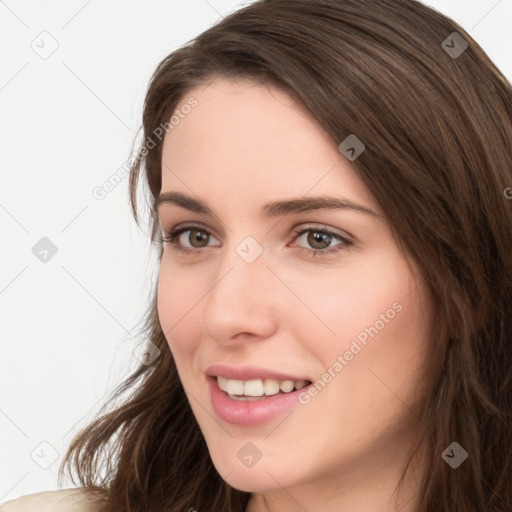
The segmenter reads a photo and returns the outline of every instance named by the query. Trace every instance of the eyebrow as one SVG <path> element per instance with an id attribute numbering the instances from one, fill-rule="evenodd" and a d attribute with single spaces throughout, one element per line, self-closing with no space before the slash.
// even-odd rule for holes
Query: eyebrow
<path id="1" fill-rule="evenodd" d="M 318 196 L 314 197 L 303 197 L 294 199 L 274 201 L 269 202 L 264 205 L 262 210 L 264 215 L 269 218 L 320 210 L 350 210 L 383 219 L 382 215 L 378 214 L 371 209 L 367 207 L 347 199 L 327 196 Z M 157 210 L 161 204 L 172 204 L 197 213 L 214 216 L 214 214 L 207 204 L 200 200 L 186 195 L 177 191 L 169 191 L 159 194 L 154 203 L 154 209 Z"/>

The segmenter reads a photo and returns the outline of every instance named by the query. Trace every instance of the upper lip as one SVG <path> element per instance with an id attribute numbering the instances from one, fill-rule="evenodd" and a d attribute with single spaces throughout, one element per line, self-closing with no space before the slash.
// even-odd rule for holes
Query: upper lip
<path id="1" fill-rule="evenodd" d="M 280 381 L 290 380 L 294 382 L 304 380 L 309 381 L 308 377 L 300 376 L 296 376 L 260 367 L 246 366 L 240 366 L 234 367 L 222 364 L 215 364 L 210 366 L 206 370 L 207 374 L 214 377 L 220 376 L 230 379 L 248 381 L 246 380 L 267 379 L 274 379 Z"/>

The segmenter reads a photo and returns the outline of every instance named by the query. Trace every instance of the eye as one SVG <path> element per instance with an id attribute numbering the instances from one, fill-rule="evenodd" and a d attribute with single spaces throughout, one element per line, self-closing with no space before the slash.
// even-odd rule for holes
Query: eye
<path id="1" fill-rule="evenodd" d="M 302 239 L 302 243 L 309 244 L 310 248 L 298 246 L 299 248 L 314 256 L 321 256 L 331 254 L 342 250 L 352 245 L 352 242 L 347 238 L 324 227 L 303 227 L 291 230 L 299 235 L 294 240 L 293 246 Z M 162 237 L 161 241 L 172 244 L 175 249 L 181 251 L 190 255 L 199 254 L 203 248 L 210 246 L 219 246 L 221 243 L 207 244 L 211 239 L 216 240 L 210 232 L 202 226 L 197 224 L 190 225 L 182 225 L 171 230 Z M 331 244 L 338 241 L 335 245 Z"/>
<path id="2" fill-rule="evenodd" d="M 213 237 L 209 231 L 199 225 L 190 225 L 188 226 L 184 226 L 173 228 L 170 232 L 165 234 L 162 238 L 162 241 L 173 244 L 176 249 L 181 251 L 193 253 L 202 248 L 208 246 L 208 240 Z M 221 244 L 212 244 L 217 246 Z"/>
<path id="3" fill-rule="evenodd" d="M 320 228 L 316 227 L 301 227 L 303 228 L 294 229 L 293 231 L 298 234 L 294 243 L 302 239 L 302 242 L 308 244 L 312 249 L 305 247 L 302 248 L 314 256 L 331 254 L 339 251 L 353 244 L 348 238 L 347 238 L 324 227 Z M 331 246 L 331 244 L 336 241 L 340 242 Z"/>

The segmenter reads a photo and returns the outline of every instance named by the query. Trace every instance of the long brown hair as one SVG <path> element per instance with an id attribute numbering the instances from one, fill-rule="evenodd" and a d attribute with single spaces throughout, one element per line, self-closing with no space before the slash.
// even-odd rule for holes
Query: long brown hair
<path id="1" fill-rule="evenodd" d="M 150 150 L 140 151 L 130 174 L 130 196 L 134 217 L 139 225 L 137 190 L 141 175 L 149 187 L 151 244 L 162 254 L 157 215 L 153 203 L 161 188 L 161 160 L 163 137 L 154 137 L 159 125 L 171 129 L 170 116 L 188 100 L 191 91 L 217 77 L 243 78 L 280 87 L 307 108 L 337 145 L 354 133 L 367 147 L 352 163 L 359 177 L 378 200 L 402 249 L 418 262 L 432 296 L 436 319 L 428 374 L 431 391 L 422 410 L 421 422 L 432 427 L 418 443 L 427 443 L 428 455 L 420 491 L 422 512 L 510 512 L 512 505 L 512 205 L 512 113 L 512 86 L 479 46 L 457 23 L 415 0 L 259 0 L 231 14 L 164 59 L 154 73 L 146 97 L 143 116 L 144 145 L 150 137 L 154 142 Z M 126 391 L 131 396 L 100 416 L 74 438 L 60 468 L 71 467 L 90 496 L 101 496 L 104 511 L 244 511 L 251 494 L 231 488 L 216 472 L 203 437 L 189 405 L 156 313 L 156 288 L 140 333 L 161 351 L 151 365 L 141 364 L 110 398 L 110 405 Z M 454 441 L 468 451 L 468 459 L 455 470 L 444 461 L 441 453 Z"/>

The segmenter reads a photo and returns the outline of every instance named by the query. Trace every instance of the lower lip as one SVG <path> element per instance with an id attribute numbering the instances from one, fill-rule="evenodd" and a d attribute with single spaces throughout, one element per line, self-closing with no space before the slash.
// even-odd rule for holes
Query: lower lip
<path id="1" fill-rule="evenodd" d="M 229 423 L 242 426 L 254 426 L 272 420 L 298 403 L 298 397 L 299 393 L 304 392 L 310 386 L 306 386 L 291 393 L 272 395 L 259 400 L 249 401 L 240 401 L 229 398 L 228 394 L 219 388 L 215 377 L 208 376 L 207 379 L 210 391 L 213 408 L 217 415 L 223 420 Z"/>

